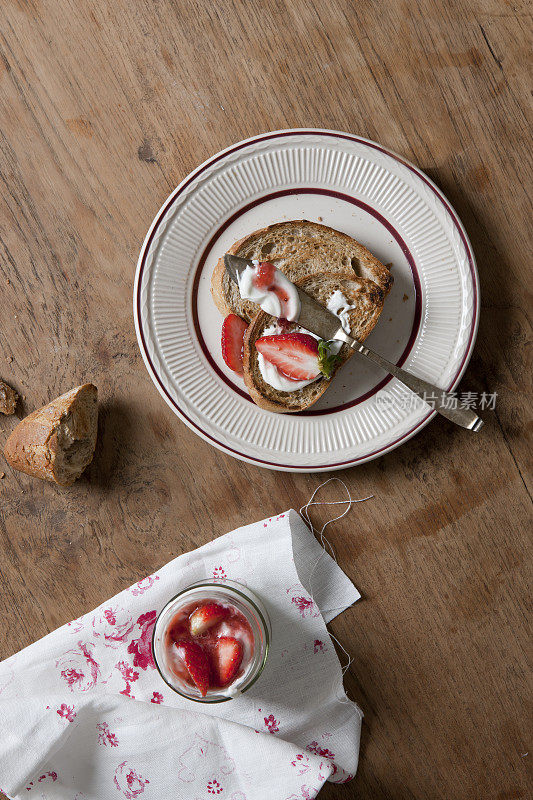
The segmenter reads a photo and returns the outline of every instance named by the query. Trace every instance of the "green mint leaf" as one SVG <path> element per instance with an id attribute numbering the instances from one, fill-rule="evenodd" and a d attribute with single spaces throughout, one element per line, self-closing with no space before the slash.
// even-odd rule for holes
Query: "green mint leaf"
<path id="1" fill-rule="evenodd" d="M 328 380 L 332 377 L 333 371 L 339 359 L 338 355 L 331 352 L 331 344 L 324 340 L 318 340 L 318 351 L 319 355 L 318 357 L 319 367 L 322 374 Z"/>

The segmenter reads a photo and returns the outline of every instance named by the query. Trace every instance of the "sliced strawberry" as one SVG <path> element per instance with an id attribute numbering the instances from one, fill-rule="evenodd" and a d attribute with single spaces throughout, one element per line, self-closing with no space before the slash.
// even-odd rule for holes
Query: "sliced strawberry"
<path id="1" fill-rule="evenodd" d="M 318 342 L 310 335 L 298 332 L 261 337 L 255 343 L 256 349 L 262 354 L 265 359 L 277 367 L 280 373 L 291 380 L 297 381 L 306 380 L 313 380 L 321 374 L 318 355 Z"/>
<path id="2" fill-rule="evenodd" d="M 213 677 L 218 686 L 225 686 L 233 679 L 237 672 L 241 663 L 243 655 L 243 648 L 241 643 L 237 639 L 227 636 L 223 636 L 218 639 L 211 655 L 211 664 L 213 673 Z"/>
<path id="3" fill-rule="evenodd" d="M 276 270 L 275 266 L 269 262 L 260 262 L 258 266 L 256 267 L 254 276 L 252 281 L 256 288 L 263 289 L 269 289 L 274 281 Z"/>
<path id="4" fill-rule="evenodd" d="M 232 370 L 241 375 L 243 374 L 243 343 L 244 335 L 248 326 L 245 321 L 235 314 L 230 314 L 224 320 L 222 325 L 221 344 L 223 358 L 227 366 Z"/>
<path id="5" fill-rule="evenodd" d="M 248 327 L 245 321 L 235 314 L 230 314 L 224 320 L 222 327 L 221 341 L 222 355 L 227 366 L 238 374 L 243 375 L 243 343 L 244 335 Z"/>
<path id="6" fill-rule="evenodd" d="M 184 640 L 179 640 L 175 644 L 179 654 L 186 666 L 192 680 L 199 690 L 202 696 L 205 696 L 209 687 L 210 675 L 210 669 L 206 654 L 200 646 L 195 642 Z"/>
<path id="7" fill-rule="evenodd" d="M 203 634 L 210 628 L 227 617 L 230 613 L 228 609 L 216 603 L 207 603 L 194 611 L 189 620 L 190 626 L 190 633 L 194 636 L 198 636 Z"/>

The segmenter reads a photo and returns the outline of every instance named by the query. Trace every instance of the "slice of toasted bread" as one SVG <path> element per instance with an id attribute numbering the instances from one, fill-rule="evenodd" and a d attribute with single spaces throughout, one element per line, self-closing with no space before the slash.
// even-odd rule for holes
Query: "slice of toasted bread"
<path id="1" fill-rule="evenodd" d="M 13 468 L 32 476 L 51 481 L 63 486 L 69 486 L 77 479 L 92 460 L 96 443 L 97 429 L 97 388 L 92 384 L 85 384 L 69 391 L 42 408 L 37 410 L 21 421 L 8 438 L 4 450 L 5 458 Z"/>
<path id="2" fill-rule="evenodd" d="M 304 220 L 277 223 L 252 233 L 235 243 L 228 252 L 246 258 L 271 262 L 294 282 L 305 276 L 326 272 L 342 277 L 355 279 L 362 278 L 372 282 L 386 295 L 392 284 L 392 277 L 388 269 L 365 247 L 349 236 L 324 225 Z M 212 275 L 211 290 L 215 304 L 224 317 L 233 312 L 249 322 L 256 315 L 257 307 L 252 302 L 241 299 L 238 288 L 227 276 L 222 256 L 218 262 Z"/>
<path id="3" fill-rule="evenodd" d="M 346 345 L 343 345 L 331 379 L 321 378 L 296 391 L 290 392 L 279 391 L 265 382 L 261 374 L 258 361 L 258 353 L 255 347 L 256 340 L 262 336 L 265 329 L 277 320 L 261 310 L 252 320 L 245 335 L 243 356 L 244 376 L 245 383 L 254 402 L 262 408 L 271 411 L 281 413 L 293 413 L 307 409 L 319 399 L 328 387 L 337 371 L 354 352 Z M 325 306 L 335 290 L 340 290 L 350 305 L 356 306 L 348 312 L 351 334 L 362 342 L 376 325 L 383 306 L 385 293 L 374 281 L 360 277 L 346 278 L 330 272 L 303 277 L 294 283 Z"/>

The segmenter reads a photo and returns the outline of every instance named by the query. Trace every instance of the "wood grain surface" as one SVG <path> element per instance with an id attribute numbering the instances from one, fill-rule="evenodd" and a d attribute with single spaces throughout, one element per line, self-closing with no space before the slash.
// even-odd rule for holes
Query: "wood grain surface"
<path id="1" fill-rule="evenodd" d="M 174 416 L 151 384 L 137 347 L 132 318 L 132 288 L 137 255 L 147 228 L 166 196 L 194 166 L 229 144 L 265 130 L 303 126 L 346 130 L 374 139 L 417 164 L 444 190 L 460 215 L 473 244 L 480 271 L 482 306 L 478 342 L 460 389 L 498 392 L 497 407 L 478 436 L 437 419 L 405 446 L 373 462 L 341 473 L 355 496 L 376 495 L 337 524 L 330 534 L 339 562 L 363 592 L 363 600 L 332 623 L 332 630 L 355 659 L 346 677 L 347 691 L 366 711 L 357 779 L 342 787 L 325 786 L 321 799 L 511 800 L 532 797 L 528 771 L 532 757 L 527 701 L 531 678 L 526 659 L 531 507 L 530 325 L 531 159 L 529 87 L 531 31 L 528 5 L 520 0 L 387 0 L 291 0 L 3 0 L 0 25 L 0 375 L 24 397 L 19 417 L 86 379 L 98 384 L 101 401 L 99 441 L 93 464 L 74 488 L 63 490 L 0 466 L 0 659 L 11 654 L 183 553 L 241 524 L 303 504 L 324 476 L 274 473 L 240 463 L 209 447 Z M 2 444 L 18 419 L 0 417 Z M 339 496 L 334 483 L 324 489 L 324 500 Z"/>

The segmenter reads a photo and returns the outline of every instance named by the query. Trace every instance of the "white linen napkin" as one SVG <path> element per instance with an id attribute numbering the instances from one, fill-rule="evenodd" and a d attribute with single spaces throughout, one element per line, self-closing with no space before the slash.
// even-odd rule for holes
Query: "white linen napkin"
<path id="1" fill-rule="evenodd" d="M 344 694 L 341 667 L 325 624 L 360 598 L 358 591 L 330 556 L 326 553 L 294 510 L 241 528 L 173 561 L 89 613 L 55 631 L 0 664 L 0 787 L 9 798 L 43 798 L 51 800 L 159 800 L 169 798 L 188 800 L 312 800 L 326 780 L 343 783 L 356 773 L 362 713 Z M 151 655 L 151 633 L 158 611 L 181 589 L 201 579 L 234 580 L 249 586 L 263 600 L 272 621 L 272 645 L 263 674 L 248 691 L 226 703 L 200 706 L 174 693 L 159 676 Z"/>

